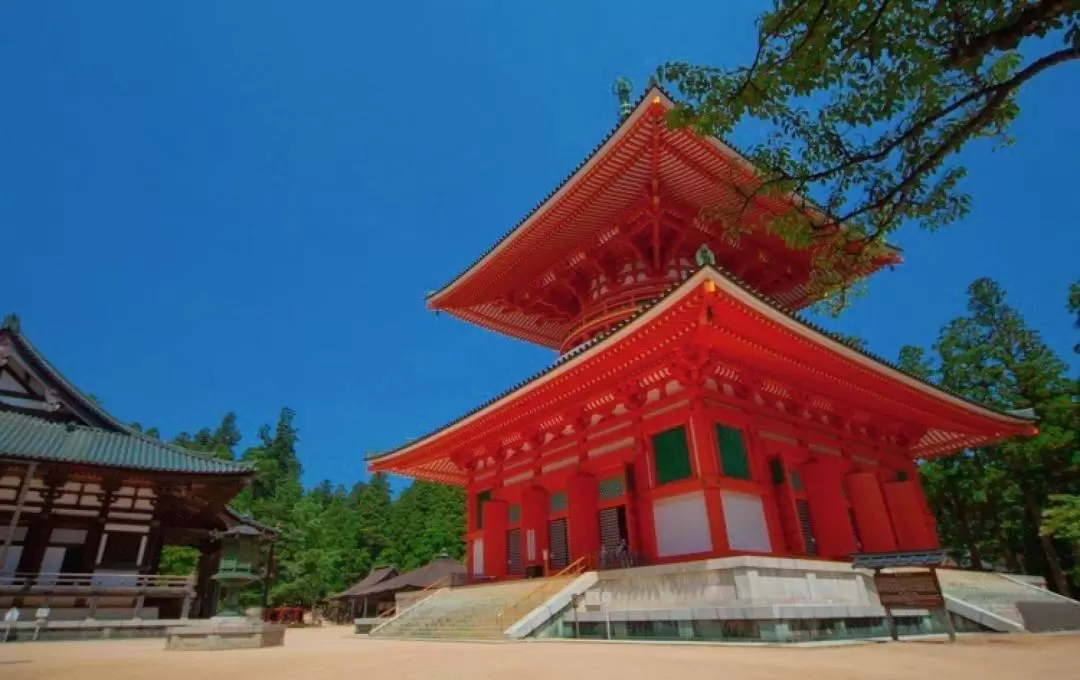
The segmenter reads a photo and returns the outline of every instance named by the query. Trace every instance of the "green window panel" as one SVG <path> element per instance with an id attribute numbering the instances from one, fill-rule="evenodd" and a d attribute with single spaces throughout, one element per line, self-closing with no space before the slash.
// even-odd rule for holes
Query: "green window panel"
<path id="1" fill-rule="evenodd" d="M 553 493 L 549 496 L 549 511 L 552 513 L 560 512 L 567 509 L 568 504 L 567 493 L 565 491 Z"/>
<path id="2" fill-rule="evenodd" d="M 485 490 L 487 491 L 478 492 L 476 496 L 476 519 L 475 523 L 476 529 L 483 529 L 483 513 L 482 511 L 484 502 L 491 500 L 492 494 L 492 490 Z"/>
<path id="3" fill-rule="evenodd" d="M 723 425 L 716 425 L 717 442 L 722 472 L 725 476 L 735 478 L 748 480 L 752 477 L 747 453 L 743 437 L 742 430 Z"/>
<path id="4" fill-rule="evenodd" d="M 680 426 L 657 434 L 652 436 L 652 440 L 656 478 L 659 485 L 692 477 L 692 470 L 685 428 Z"/>
<path id="5" fill-rule="evenodd" d="M 621 497 L 625 492 L 625 484 L 622 476 L 616 476 L 601 480 L 598 482 L 599 494 L 599 499 L 606 500 Z"/>
<path id="6" fill-rule="evenodd" d="M 511 523 L 519 522 L 521 518 L 521 508 L 520 504 L 511 504 L 508 509 L 508 521 Z"/>
<path id="7" fill-rule="evenodd" d="M 803 490 L 803 485 L 799 473 L 795 470 L 790 470 L 790 485 L 792 490 L 797 492 Z"/>
<path id="8" fill-rule="evenodd" d="M 785 479 L 784 467 L 781 459 L 777 457 L 770 460 L 770 467 L 772 479 L 774 485 L 780 485 L 784 483 Z"/>

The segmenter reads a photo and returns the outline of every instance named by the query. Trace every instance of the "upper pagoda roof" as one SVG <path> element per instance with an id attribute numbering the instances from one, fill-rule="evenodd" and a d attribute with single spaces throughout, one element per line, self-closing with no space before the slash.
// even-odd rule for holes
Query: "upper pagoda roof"
<path id="1" fill-rule="evenodd" d="M 729 272 L 706 265 L 631 318 L 585 346 L 560 358 L 550 367 L 445 426 L 389 452 L 369 457 L 371 471 L 395 472 L 423 479 L 461 484 L 468 479 L 451 457 L 476 444 L 478 438 L 521 425 L 523 418 L 556 410 L 569 399 L 596 388 L 595 371 L 606 361 L 618 361 L 627 372 L 635 360 L 648 367 L 649 354 L 660 352 L 667 338 L 677 338 L 700 324 L 700 298 L 707 282 L 726 306 L 720 323 L 725 339 L 737 338 L 717 352 L 732 366 L 752 365 L 768 380 L 771 365 L 794 376 L 803 384 L 851 391 L 860 401 L 915 420 L 934 423 L 909 449 L 913 457 L 927 458 L 998 441 L 1009 436 L 1036 434 L 1031 413 L 1006 412 L 974 401 L 906 372 L 887 360 L 846 343 L 750 287 Z M 613 381 L 617 369 L 607 368 L 602 373 Z"/>
<path id="2" fill-rule="evenodd" d="M 558 322 L 506 308 L 502 302 L 592 242 L 606 239 L 618 216 L 643 195 L 643 189 L 656 179 L 668 198 L 694 213 L 693 229 L 716 238 L 731 239 L 718 225 L 698 219 L 702 209 L 729 209 L 740 214 L 746 198 L 760 183 L 760 173 L 745 157 L 721 139 L 654 125 L 657 110 L 669 111 L 676 105 L 670 96 L 656 85 L 647 90 L 633 109 L 556 188 L 484 254 L 452 280 L 426 298 L 428 306 L 502 333 L 557 348 L 573 327 L 573 321 Z M 753 226 L 736 248 L 787 250 L 777 236 L 766 233 L 763 224 L 794 209 L 802 209 L 824 224 L 825 217 L 807 201 L 799 197 L 762 196 L 754 197 L 742 220 Z M 799 308 L 812 302 L 805 282 L 776 294 L 777 301 L 786 307 Z M 899 260 L 899 250 L 890 249 L 890 256 L 876 263 L 862 275 Z M 787 254 L 802 266 L 809 267 L 809 251 Z"/>

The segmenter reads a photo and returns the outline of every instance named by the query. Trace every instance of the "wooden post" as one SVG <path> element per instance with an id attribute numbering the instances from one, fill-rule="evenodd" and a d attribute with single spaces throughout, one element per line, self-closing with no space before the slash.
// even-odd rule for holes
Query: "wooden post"
<path id="1" fill-rule="evenodd" d="M 187 592 L 185 596 L 182 607 L 181 615 L 181 619 L 185 620 L 189 619 L 190 615 L 190 611 L 192 603 L 193 598 L 191 592 Z"/>
<path id="2" fill-rule="evenodd" d="M 100 596 L 101 595 L 95 594 L 91 596 L 89 604 L 89 610 L 87 618 L 89 620 L 93 620 L 96 614 Z"/>
<path id="3" fill-rule="evenodd" d="M 885 616 L 888 630 L 891 637 L 894 641 L 898 641 L 899 639 L 897 626 L 890 607 L 888 606 L 884 606 Z M 881 573 L 881 568 L 875 568 L 875 576 Z"/>
<path id="4" fill-rule="evenodd" d="M 145 602 L 145 594 L 140 594 L 136 599 L 133 615 L 133 620 L 137 620 L 141 618 L 140 614 Z"/>
<path id="5" fill-rule="evenodd" d="M 942 598 L 942 611 L 944 616 L 946 629 L 950 642 L 956 642 L 956 633 L 948 606 L 941 588 L 936 569 L 937 568 L 931 567 L 930 572 L 932 576 L 938 592 Z"/>
<path id="6" fill-rule="evenodd" d="M 31 481 L 36 470 L 37 462 L 32 462 L 27 465 L 25 476 L 22 481 L 15 503 L 14 511 L 9 522 L 6 536 L 2 545 L 0 545 L 0 565 L 5 564 L 5 559 L 14 538 L 14 534 L 17 529 Z"/>

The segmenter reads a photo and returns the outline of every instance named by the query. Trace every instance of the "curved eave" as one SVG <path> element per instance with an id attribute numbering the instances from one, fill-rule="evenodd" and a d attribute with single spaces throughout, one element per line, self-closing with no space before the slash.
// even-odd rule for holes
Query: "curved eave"
<path id="1" fill-rule="evenodd" d="M 793 315 L 777 303 L 761 295 L 731 274 L 712 267 L 704 267 L 680 284 L 674 286 L 658 301 L 592 344 L 559 360 L 556 364 L 444 427 L 394 450 L 369 459 L 371 471 L 401 471 L 396 462 L 421 450 L 435 446 L 439 440 L 474 424 L 504 408 L 546 383 L 596 357 L 629 336 L 676 303 L 687 293 L 708 280 L 714 282 L 720 290 L 767 319 L 794 334 L 876 374 L 906 386 L 930 398 L 996 423 L 999 427 L 985 436 L 971 434 L 969 438 L 931 441 L 921 450 L 913 446 L 913 452 L 919 457 L 928 457 L 979 445 L 1013 435 L 1033 435 L 1038 432 L 1030 419 L 990 408 L 904 372 L 883 358 L 852 347 L 833 337 L 819 327 Z M 409 466 L 408 474 L 424 479 L 461 484 L 467 474 L 454 466 L 444 457 L 418 461 Z"/>
<path id="2" fill-rule="evenodd" d="M 0 452 L 0 460 L 3 460 L 72 466 L 74 468 L 87 471 L 94 470 L 126 470 L 139 474 L 151 474 L 155 473 L 166 474 L 197 478 L 233 478 L 240 482 L 256 474 L 254 469 L 244 468 L 212 470 L 192 470 L 180 467 L 165 466 L 113 464 L 82 460 L 76 457 L 65 458 L 46 455 L 22 452 Z"/>
<path id="3" fill-rule="evenodd" d="M 595 167 L 617 147 L 624 136 L 644 118 L 652 105 L 658 104 L 670 111 L 675 105 L 673 99 L 661 88 L 654 86 L 645 92 L 629 115 L 611 130 L 586 158 L 546 197 L 477 260 L 442 287 L 425 298 L 428 309 L 453 312 L 462 308 L 460 304 L 448 303 L 448 299 L 469 283 L 469 281 L 513 248 L 527 233 L 585 179 Z M 698 137 L 706 142 L 737 168 L 752 176 L 760 176 L 759 170 L 737 150 L 723 140 L 713 137 Z M 803 210 L 820 224 L 828 219 L 812 202 L 793 193 L 779 198 L 783 203 Z M 887 265 L 899 263 L 902 258 L 899 248 L 886 244 L 890 255 L 862 276 L 868 275 Z M 523 337 L 513 327 L 503 328 L 501 324 L 496 330 L 517 337 Z M 798 303 L 792 300 L 792 308 L 804 307 L 808 302 Z"/>
<path id="4" fill-rule="evenodd" d="M 31 366 L 41 380 L 48 383 L 67 396 L 68 405 L 84 421 L 117 431 L 129 431 L 129 428 L 88 397 L 72 383 L 18 330 L 5 328 L 0 330 L 0 334 L 5 334 L 15 343 L 21 355 Z"/>
<path id="5" fill-rule="evenodd" d="M 33 416 L 10 411 L 0 411 L 0 458 L 75 466 L 87 469 L 119 469 L 137 472 L 151 472 L 187 475 L 198 477 L 232 477 L 240 479 L 249 477 L 255 473 L 253 466 L 245 462 L 222 460 L 139 434 L 125 431 L 118 432 L 86 426 L 77 426 L 49 421 Z"/>

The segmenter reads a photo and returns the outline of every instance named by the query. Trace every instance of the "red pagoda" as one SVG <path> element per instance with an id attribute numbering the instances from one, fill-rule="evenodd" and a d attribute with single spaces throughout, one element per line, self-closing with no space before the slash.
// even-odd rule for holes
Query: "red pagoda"
<path id="1" fill-rule="evenodd" d="M 676 562 L 742 554 L 848 559 L 852 553 L 937 548 L 936 530 L 918 481 L 917 462 L 1037 430 L 1028 418 L 989 409 L 905 373 L 887 362 L 847 345 L 793 314 L 810 303 L 811 251 L 790 249 L 765 227 L 773 218 L 806 205 L 773 197 L 752 199 L 736 231 L 706 219 L 718 207 L 743 205 L 758 180 L 749 162 L 720 140 L 666 127 L 665 116 L 674 102 L 654 87 L 562 185 L 475 263 L 428 299 L 428 306 L 498 332 L 559 350 L 555 365 L 435 432 L 372 459 L 369 468 L 467 488 L 467 559 L 470 576 L 497 578 L 548 573 L 582 557 L 631 564 Z M 894 253 L 876 263 L 874 269 L 900 260 Z"/>

